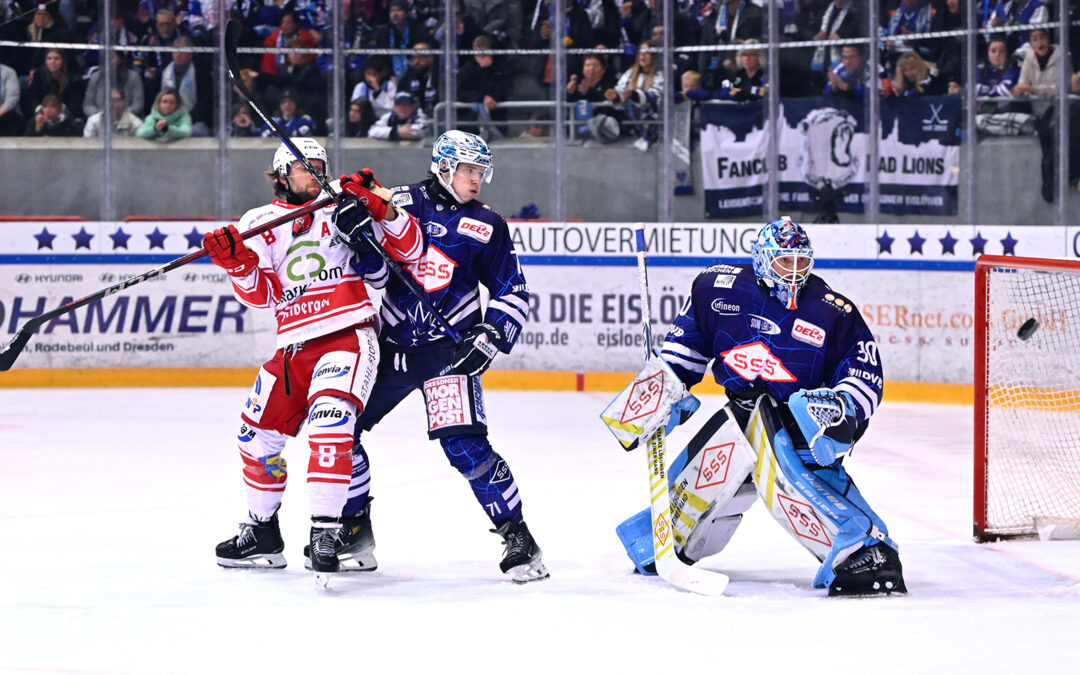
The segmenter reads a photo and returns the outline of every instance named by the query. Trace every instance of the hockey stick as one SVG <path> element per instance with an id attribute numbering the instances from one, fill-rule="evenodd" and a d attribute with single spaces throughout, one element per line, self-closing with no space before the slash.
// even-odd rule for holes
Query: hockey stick
<path id="1" fill-rule="evenodd" d="M 725 574 L 692 567 L 677 557 L 674 548 L 674 541 L 668 482 L 666 472 L 665 430 L 662 426 L 649 437 L 647 445 L 647 458 L 649 470 L 650 504 L 652 527 L 652 535 L 656 569 L 659 576 L 678 588 L 710 596 L 723 595 L 730 578 Z M 651 324 L 644 229 L 644 223 L 637 223 L 635 228 L 643 327 L 646 347 L 646 361 L 654 352 Z"/>
<path id="2" fill-rule="evenodd" d="M 326 177 L 314 167 L 295 145 L 290 138 L 273 120 L 264 113 L 255 101 L 251 92 L 243 81 L 237 59 L 237 48 L 242 29 L 239 21 L 232 19 L 226 25 L 225 48 L 228 74 L 237 90 L 247 103 L 291 152 L 326 193 L 340 206 L 344 201 L 343 195 L 339 192 L 334 191 Z M 390 270 L 410 291 L 443 329 L 449 338 L 457 345 L 461 344 L 462 338 L 430 300 L 426 292 L 375 240 L 371 232 L 361 225 L 360 232 L 364 239 L 386 264 Z"/>
<path id="3" fill-rule="evenodd" d="M 200 249 L 163 265 L 66 304 L 31 319 L 16 333 L 14 337 L 0 352 L 0 372 L 9 370 L 32 336 L 45 322 L 138 284 L 176 269 L 201 258 L 208 254 L 205 249 Z M 280 225 L 309 214 L 334 203 L 332 199 L 326 198 L 262 224 L 242 234 L 242 239 L 247 239 L 259 235 Z"/>

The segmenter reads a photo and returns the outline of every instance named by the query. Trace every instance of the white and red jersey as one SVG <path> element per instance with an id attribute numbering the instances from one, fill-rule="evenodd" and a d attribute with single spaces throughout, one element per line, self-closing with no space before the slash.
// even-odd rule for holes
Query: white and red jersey
<path id="1" fill-rule="evenodd" d="M 349 263 L 354 253 L 340 238 L 332 221 L 335 206 L 331 205 L 310 215 L 311 227 L 299 235 L 293 235 L 292 224 L 288 223 L 245 241 L 247 247 L 259 256 L 258 268 L 245 277 L 232 279 L 234 294 L 241 303 L 254 308 L 273 308 L 278 327 L 277 347 L 281 348 L 350 327 L 377 314 L 364 282 L 351 268 Z M 380 242 L 391 256 L 405 263 L 417 262 L 423 252 L 422 232 L 415 218 L 403 209 L 398 209 L 394 219 L 372 225 Z M 236 227 L 242 233 L 299 207 L 276 199 L 270 204 L 250 210 L 243 215 Z M 326 193 L 320 193 L 316 200 L 325 199 Z"/>

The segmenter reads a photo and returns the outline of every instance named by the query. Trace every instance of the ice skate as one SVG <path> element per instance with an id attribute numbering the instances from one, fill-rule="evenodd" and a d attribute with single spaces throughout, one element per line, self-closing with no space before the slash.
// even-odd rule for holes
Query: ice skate
<path id="1" fill-rule="evenodd" d="M 276 513 L 269 520 L 260 520 L 249 513 L 249 521 L 240 524 L 240 534 L 217 545 L 216 552 L 218 566 L 230 568 L 257 568 L 278 569 L 286 567 L 286 559 L 282 553 L 284 546 Z"/>
<path id="2" fill-rule="evenodd" d="M 902 571 L 902 566 L 897 552 L 891 547 L 883 543 L 860 549 L 847 558 L 836 570 L 836 576 L 828 590 L 828 596 L 861 596 L 898 593 L 907 593 Z"/>
<path id="3" fill-rule="evenodd" d="M 501 571 L 509 575 L 514 582 L 521 584 L 548 578 L 549 574 L 541 558 L 542 552 L 531 535 L 524 521 L 508 521 L 492 532 L 500 535 L 503 539 L 505 547 L 503 559 L 500 564 Z"/>
<path id="4" fill-rule="evenodd" d="M 340 563 L 338 559 L 338 553 L 342 543 L 342 533 L 343 527 L 339 518 L 313 517 L 310 537 L 311 569 L 314 573 L 316 584 L 322 588 L 326 588 L 331 576 L 340 572 Z"/>
<path id="5" fill-rule="evenodd" d="M 343 517 L 342 543 L 337 555 L 341 572 L 345 573 L 373 571 L 377 569 L 377 562 L 374 553 L 375 545 L 370 516 L 370 501 L 360 512 L 353 516 Z M 310 545 L 305 545 L 304 549 L 305 563 L 305 568 L 311 571 Z"/>

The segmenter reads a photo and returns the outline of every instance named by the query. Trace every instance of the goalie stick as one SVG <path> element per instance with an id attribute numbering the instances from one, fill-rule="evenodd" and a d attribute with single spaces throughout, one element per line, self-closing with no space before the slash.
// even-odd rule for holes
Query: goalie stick
<path id="1" fill-rule="evenodd" d="M 0 372 L 9 370 L 32 336 L 43 324 L 57 317 L 143 282 L 171 271 L 202 258 L 208 254 L 204 248 L 165 264 L 74 301 L 30 319 L 15 335 L 11 341 L 0 351 Z M 259 235 L 280 225 L 309 214 L 334 203 L 333 199 L 327 198 L 262 224 L 242 234 L 242 239 L 248 239 Z"/>
<path id="2" fill-rule="evenodd" d="M 228 74 L 238 92 L 245 100 L 249 106 L 267 125 L 318 183 L 322 189 L 340 206 L 344 201 L 343 195 L 332 188 L 328 179 L 311 164 L 307 157 L 302 154 L 289 137 L 273 120 L 265 114 L 254 100 L 253 96 L 241 77 L 237 57 L 238 42 L 243 29 L 239 21 L 231 18 L 226 26 L 225 45 L 225 54 Z M 410 291 L 443 329 L 456 346 L 461 344 L 462 338 L 430 300 L 425 290 L 378 244 L 370 230 L 360 226 L 361 235 L 378 256 L 385 262 L 389 269 Z"/>
<path id="3" fill-rule="evenodd" d="M 692 567 L 677 557 L 674 548 L 674 540 L 668 483 L 666 472 L 665 427 L 660 427 L 649 437 L 647 445 L 653 546 L 657 573 L 664 580 L 681 589 L 711 596 L 723 594 L 729 582 L 729 577 L 725 574 Z M 643 327 L 646 347 L 646 361 L 654 350 L 652 336 L 650 302 L 647 271 L 644 223 L 637 223 L 635 228 Z"/>

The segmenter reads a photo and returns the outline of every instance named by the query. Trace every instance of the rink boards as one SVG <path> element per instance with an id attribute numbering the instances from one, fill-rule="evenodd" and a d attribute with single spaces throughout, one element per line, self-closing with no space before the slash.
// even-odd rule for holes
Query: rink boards
<path id="1" fill-rule="evenodd" d="M 860 308 L 877 340 L 888 381 L 940 384 L 946 398 L 965 395 L 973 378 L 973 262 L 978 253 L 1080 259 L 1080 228 L 931 225 L 807 225 L 816 250 L 815 271 Z M 268 312 L 249 311 L 234 299 L 225 273 L 202 260 L 55 319 L 33 337 L 11 372 L 0 374 L 0 386 L 126 384 L 247 384 L 256 366 L 274 349 L 274 321 Z M 495 362 L 501 370 L 485 377 L 486 386 L 556 389 L 616 389 L 642 361 L 643 348 L 631 223 L 527 223 L 511 223 L 513 238 L 532 293 L 530 320 L 512 356 Z M 0 229 L 0 338 L 5 342 L 30 318 L 191 252 L 214 222 L 12 222 Z M 658 340 L 683 305 L 696 272 L 712 263 L 749 264 L 749 248 L 759 224 L 682 223 L 649 227 L 651 308 Z"/>

